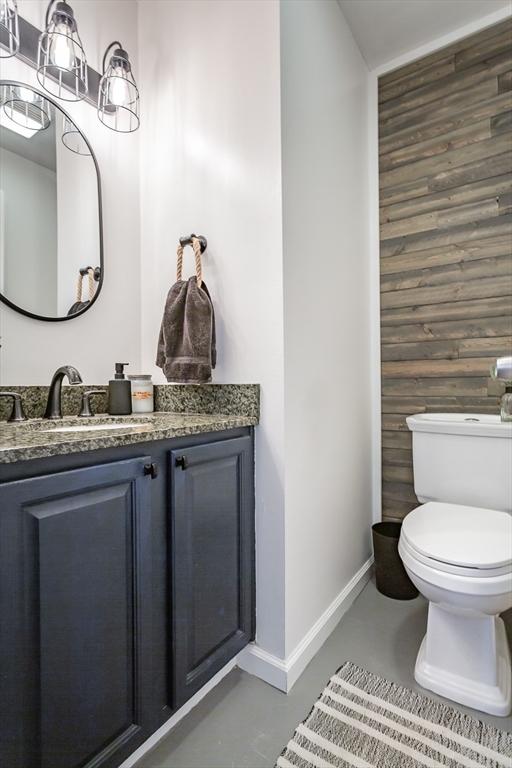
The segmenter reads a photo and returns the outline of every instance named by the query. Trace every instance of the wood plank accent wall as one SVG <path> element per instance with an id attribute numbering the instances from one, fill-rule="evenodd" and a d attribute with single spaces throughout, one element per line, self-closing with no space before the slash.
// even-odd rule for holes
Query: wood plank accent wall
<path id="1" fill-rule="evenodd" d="M 508 20 L 379 78 L 379 101 L 382 426 L 383 519 L 400 520 L 418 504 L 413 487 L 411 436 L 405 421 L 407 415 L 428 411 L 499 413 L 499 387 L 489 379 L 489 368 L 497 356 L 512 354 L 512 20 Z"/>

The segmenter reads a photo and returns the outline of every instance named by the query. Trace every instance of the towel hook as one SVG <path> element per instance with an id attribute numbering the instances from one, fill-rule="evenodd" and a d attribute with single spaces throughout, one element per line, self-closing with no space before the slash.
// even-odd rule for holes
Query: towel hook
<path id="1" fill-rule="evenodd" d="M 207 247 L 207 241 L 204 236 L 200 235 L 190 234 L 192 235 L 181 237 L 179 239 L 180 245 L 183 247 L 190 245 L 192 245 L 192 239 L 194 238 L 200 241 L 201 253 L 204 253 Z"/>
<path id="2" fill-rule="evenodd" d="M 101 268 L 99 267 L 95 267 L 97 268 L 94 268 L 94 272 L 93 276 L 95 281 L 99 282 L 101 275 Z M 79 274 L 83 277 L 87 275 L 89 271 L 89 270 L 93 269 L 91 266 L 87 266 L 79 269 Z"/>

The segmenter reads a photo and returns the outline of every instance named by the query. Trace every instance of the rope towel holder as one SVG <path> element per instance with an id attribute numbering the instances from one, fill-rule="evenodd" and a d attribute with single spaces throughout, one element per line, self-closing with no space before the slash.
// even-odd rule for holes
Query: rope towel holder
<path id="1" fill-rule="evenodd" d="M 207 241 L 205 236 L 192 234 L 190 236 L 182 237 L 179 239 L 180 244 L 177 249 L 177 281 L 182 280 L 183 262 L 183 256 L 185 247 L 189 245 L 193 248 L 195 259 L 197 286 L 201 289 L 202 281 L 202 265 L 201 256 L 207 248 Z"/>
<path id="2" fill-rule="evenodd" d="M 94 270 L 92 267 L 88 267 L 84 274 L 82 269 L 79 272 L 76 291 L 76 302 L 82 302 L 82 296 L 83 278 L 87 275 L 88 281 L 89 302 L 90 300 L 91 302 L 96 292 Z"/>

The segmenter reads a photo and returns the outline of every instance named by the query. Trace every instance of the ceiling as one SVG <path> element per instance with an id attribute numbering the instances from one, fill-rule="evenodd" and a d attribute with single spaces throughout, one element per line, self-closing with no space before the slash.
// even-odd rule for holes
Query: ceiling
<path id="1" fill-rule="evenodd" d="M 338 0 L 363 56 L 370 70 L 396 57 L 477 19 L 507 7 L 512 10 L 511 0 Z"/>

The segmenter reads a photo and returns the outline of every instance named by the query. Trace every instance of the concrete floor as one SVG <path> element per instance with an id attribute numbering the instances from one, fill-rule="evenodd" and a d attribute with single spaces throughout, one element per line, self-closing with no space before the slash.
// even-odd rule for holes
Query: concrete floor
<path id="1" fill-rule="evenodd" d="M 198 705 L 157 747 L 137 764 L 137 768 L 270 768 L 298 725 L 307 715 L 332 674 L 347 660 L 410 688 L 420 690 L 413 677 L 415 657 L 425 631 L 427 603 L 421 598 L 403 602 L 389 599 L 378 593 L 373 583 L 369 583 L 287 696 L 246 672 L 235 669 L 213 690 Z M 512 731 L 512 718 L 497 718 L 464 708 L 459 708 L 504 730 Z M 506 619 L 509 640 L 512 640 L 512 612 L 508 612 Z"/>

